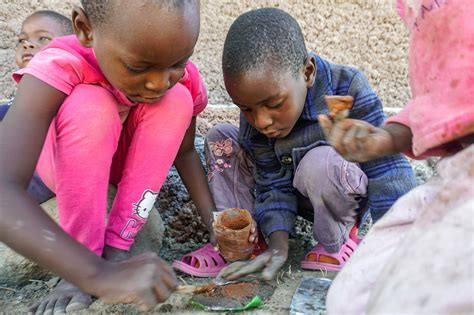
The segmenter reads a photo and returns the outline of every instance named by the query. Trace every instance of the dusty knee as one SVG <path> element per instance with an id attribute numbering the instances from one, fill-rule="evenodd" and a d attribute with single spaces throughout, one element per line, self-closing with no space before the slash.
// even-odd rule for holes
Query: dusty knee
<path id="1" fill-rule="evenodd" d="M 315 190 L 319 193 L 321 192 L 325 182 L 328 180 L 328 170 L 330 169 L 330 165 L 334 163 L 332 151 L 336 152 L 329 146 L 319 146 L 308 151 L 300 161 L 295 172 L 294 181 L 294 187 L 300 191 L 304 196 L 308 197 L 309 194 L 314 194 Z"/>
<path id="2" fill-rule="evenodd" d="M 189 90 L 182 84 L 178 83 L 166 92 L 160 100 L 157 106 L 145 106 L 146 109 L 150 111 L 156 110 L 162 115 L 161 109 L 165 108 L 169 111 L 166 115 L 172 119 L 182 119 L 186 121 L 192 118 L 194 106 L 193 99 Z"/>
<path id="3" fill-rule="evenodd" d="M 231 124 L 225 123 L 221 123 L 214 126 L 207 132 L 206 137 L 206 146 L 207 146 L 213 143 L 224 141 L 232 142 L 234 146 L 237 144 L 237 140 L 239 136 L 239 128 Z"/>
<path id="4" fill-rule="evenodd" d="M 306 196 L 313 194 L 319 196 L 327 196 L 331 197 L 341 195 L 351 196 L 356 195 L 366 195 L 368 181 L 367 177 L 357 164 L 346 161 L 331 147 L 327 146 L 321 146 L 308 151 L 300 162 L 295 174 L 294 185 L 298 190 Z"/>
<path id="5" fill-rule="evenodd" d="M 113 95 L 103 87 L 87 84 L 79 84 L 74 88 L 69 96 L 65 100 L 61 106 L 56 117 L 55 122 L 58 134 L 74 132 L 76 139 L 83 139 L 90 143 L 94 141 L 101 144 L 103 138 L 108 140 L 111 136 L 118 139 L 121 128 L 121 124 L 117 106 L 117 101 Z"/>
<path id="6" fill-rule="evenodd" d="M 219 123 L 211 128 L 206 135 L 206 142 L 211 142 L 220 141 L 231 138 L 229 139 L 237 140 L 238 138 L 238 127 L 228 123 Z"/>
<path id="7" fill-rule="evenodd" d="M 74 88 L 69 96 L 65 99 L 57 115 L 62 118 L 67 116 L 68 121 L 78 120 L 90 126 L 100 124 L 95 127 L 102 128 L 107 127 L 107 122 L 115 123 L 119 121 L 119 118 L 117 106 L 117 101 L 113 95 L 106 89 L 99 86 L 87 84 L 79 84 Z"/>

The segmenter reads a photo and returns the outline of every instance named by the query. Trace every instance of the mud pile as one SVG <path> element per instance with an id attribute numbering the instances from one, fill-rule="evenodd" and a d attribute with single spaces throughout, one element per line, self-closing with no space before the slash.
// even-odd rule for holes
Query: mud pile
<path id="1" fill-rule="evenodd" d="M 275 290 L 275 287 L 269 283 L 261 281 L 254 281 L 250 282 L 235 283 L 221 286 L 210 292 L 200 294 L 193 296 L 193 300 L 207 306 L 224 307 L 228 307 L 233 308 L 242 307 L 250 301 L 254 297 L 257 295 L 264 301 L 268 300 Z"/>

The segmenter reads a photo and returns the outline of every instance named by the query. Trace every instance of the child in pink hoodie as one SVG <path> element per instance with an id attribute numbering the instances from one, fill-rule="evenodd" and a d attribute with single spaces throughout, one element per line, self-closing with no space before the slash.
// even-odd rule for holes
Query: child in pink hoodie
<path id="1" fill-rule="evenodd" d="M 88 307 L 92 303 L 91 294 L 113 302 L 135 303 L 146 309 L 167 298 L 178 284 L 172 268 L 153 254 L 115 263 L 125 257 L 137 233 L 146 222 L 162 184 L 173 162 L 178 170 L 205 223 L 212 232 L 212 213 L 215 208 L 208 188 L 204 171 L 194 146 L 196 116 L 207 104 L 206 91 L 197 67 L 189 60 L 194 51 L 200 28 L 200 1 L 111 1 L 81 0 L 82 6 L 73 8 L 72 21 L 75 35 L 55 39 L 29 62 L 27 66 L 13 74 L 19 86 L 15 100 L 0 128 L 0 240 L 15 250 L 66 278 L 44 299 L 29 310 L 37 314 L 66 312 Z M 25 191 L 35 169 L 43 181 L 57 196 L 60 230 Z M 108 182 L 117 185 L 117 192 L 108 217 L 106 211 Z"/>
<path id="2" fill-rule="evenodd" d="M 327 309 L 329 314 L 398 313 L 470 313 L 474 312 L 473 287 L 474 248 L 472 239 L 474 208 L 474 73 L 474 7 L 469 0 L 409 0 L 397 2 L 399 13 L 411 31 L 409 58 L 409 70 L 412 98 L 401 113 L 392 117 L 379 129 L 364 122 L 349 119 L 333 124 L 325 115 L 319 119 L 332 146 L 348 160 L 362 162 L 398 152 L 420 159 L 434 155 L 445 157 L 437 165 L 438 176 L 402 197 L 383 218 L 374 225 L 344 269 L 338 274 L 327 296 Z"/>

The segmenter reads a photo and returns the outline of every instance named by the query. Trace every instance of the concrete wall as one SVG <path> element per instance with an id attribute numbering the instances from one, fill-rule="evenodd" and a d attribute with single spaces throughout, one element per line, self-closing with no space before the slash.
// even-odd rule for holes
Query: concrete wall
<path id="1" fill-rule="evenodd" d="M 355 65 L 366 73 L 375 90 L 380 96 L 386 107 L 402 107 L 409 97 L 407 77 L 407 59 L 408 35 L 394 8 L 394 0 L 244 0 L 202 0 L 202 26 L 200 38 L 193 59 L 199 66 L 207 85 L 211 104 L 226 104 L 230 101 L 225 92 L 220 69 L 222 48 L 226 32 L 233 20 L 240 14 L 250 9 L 267 6 L 274 6 L 282 8 L 294 16 L 300 23 L 306 38 L 308 49 L 314 50 L 322 56 L 334 62 Z M 0 0 L 0 100 L 14 95 L 15 88 L 10 78 L 10 73 L 15 69 L 14 58 L 14 49 L 16 37 L 23 19 L 32 12 L 39 9 L 53 9 L 68 15 L 73 5 L 78 4 L 80 0 Z"/>

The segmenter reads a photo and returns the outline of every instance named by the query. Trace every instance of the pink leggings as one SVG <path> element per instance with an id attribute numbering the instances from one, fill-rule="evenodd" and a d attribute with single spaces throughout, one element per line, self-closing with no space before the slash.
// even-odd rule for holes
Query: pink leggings
<path id="1" fill-rule="evenodd" d="M 102 254 L 104 244 L 127 251 L 133 243 L 135 235 L 145 223 L 159 191 L 175 158 L 185 133 L 191 121 L 193 109 L 193 102 L 189 91 L 179 83 L 168 91 L 157 104 L 141 104 L 132 107 L 125 123 L 121 124 L 116 100 L 110 92 L 99 86 L 82 84 L 77 86 L 65 100 L 51 124 L 37 167 L 37 172 L 48 187 L 56 193 L 58 206 L 60 226 L 70 235 L 98 255 Z M 108 218 L 106 213 L 108 182 L 118 185 L 118 190 Z"/>

